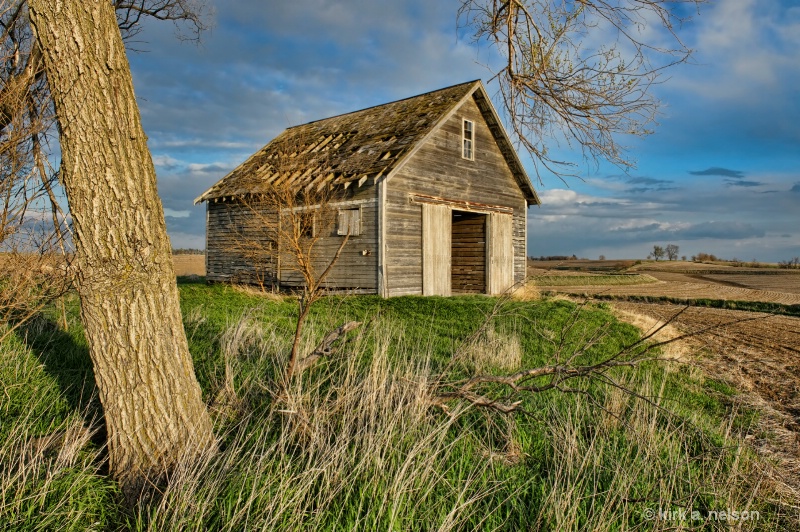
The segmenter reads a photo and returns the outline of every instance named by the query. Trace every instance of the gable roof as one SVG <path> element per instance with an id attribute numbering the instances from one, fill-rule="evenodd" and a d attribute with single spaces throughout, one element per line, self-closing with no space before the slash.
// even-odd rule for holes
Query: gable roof
<path id="1" fill-rule="evenodd" d="M 514 176 L 529 204 L 540 204 L 539 200 L 524 169 L 479 79 L 389 103 L 289 128 L 224 177 L 195 200 L 195 204 L 210 200 L 261 192 L 270 186 L 322 187 L 328 184 L 347 187 L 353 184 L 373 183 L 397 170 L 415 149 L 460 107 L 461 103 L 470 97 L 474 97 Z"/>

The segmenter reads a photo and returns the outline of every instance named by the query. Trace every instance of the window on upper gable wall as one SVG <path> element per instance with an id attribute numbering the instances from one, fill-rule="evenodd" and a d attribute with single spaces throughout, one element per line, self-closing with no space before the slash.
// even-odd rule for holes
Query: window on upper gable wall
<path id="1" fill-rule="evenodd" d="M 462 123 L 462 157 L 469 160 L 474 160 L 474 122 L 464 119 Z"/>

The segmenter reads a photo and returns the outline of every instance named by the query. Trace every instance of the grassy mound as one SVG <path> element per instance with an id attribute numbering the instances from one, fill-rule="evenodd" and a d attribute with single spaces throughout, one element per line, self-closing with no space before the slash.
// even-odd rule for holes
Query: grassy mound
<path id="1" fill-rule="evenodd" d="M 608 372 L 606 379 L 570 382 L 570 389 L 528 394 L 523 402 L 527 415 L 503 415 L 456 403 L 445 409 L 430 406 L 438 384 L 479 373 L 502 374 L 522 368 L 557 363 L 591 364 L 636 341 L 639 333 L 599 307 L 580 307 L 565 301 L 498 301 L 489 297 L 419 298 L 331 297 L 315 306 L 304 342 L 309 350 L 329 331 L 347 319 L 364 322 L 334 353 L 280 394 L 276 379 L 286 362 L 296 303 L 290 298 L 261 297 L 221 285 L 181 284 L 186 331 L 205 398 L 214 416 L 223 451 L 173 473 L 168 487 L 131 512 L 118 507 L 116 486 L 103 472 L 101 444 L 84 428 L 100 410 L 93 396 L 93 378 L 74 300 L 69 306 L 68 331 L 57 325 L 55 309 L 0 346 L 0 459 L 0 521 L 10 529 L 139 530 L 347 529 L 410 530 L 520 529 L 605 530 L 699 525 L 652 520 L 652 511 L 737 509 L 758 512 L 758 521 L 736 523 L 746 528 L 779 529 L 792 517 L 755 473 L 763 466 L 741 443 L 754 415 L 731 407 L 729 388 L 723 393 L 691 368 L 658 361 Z"/>
<path id="2" fill-rule="evenodd" d="M 538 286 L 612 286 L 633 285 L 655 283 L 659 281 L 655 278 L 646 274 L 589 274 L 587 275 L 547 275 L 537 276 L 531 279 Z"/>

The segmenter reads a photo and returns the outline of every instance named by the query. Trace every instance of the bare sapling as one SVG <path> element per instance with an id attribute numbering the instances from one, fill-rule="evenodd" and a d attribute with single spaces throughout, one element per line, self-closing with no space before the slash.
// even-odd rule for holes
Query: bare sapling
<path id="1" fill-rule="evenodd" d="M 330 333 L 317 349 L 303 357 L 300 350 L 304 327 L 313 304 L 323 296 L 327 289 L 326 281 L 339 259 L 351 235 L 351 228 L 337 210 L 337 202 L 346 197 L 347 191 L 318 179 L 321 172 L 328 173 L 327 151 L 315 152 L 304 147 L 312 144 L 301 138 L 292 138 L 283 142 L 278 141 L 265 173 L 270 179 L 256 178 L 247 187 L 251 192 L 239 199 L 243 209 L 243 216 L 235 231 L 235 250 L 252 269 L 253 279 L 264 289 L 267 285 L 272 289 L 292 289 L 298 291 L 298 314 L 285 375 L 285 383 L 320 359 L 337 339 L 359 325 L 355 322 L 346 323 Z M 321 249 L 323 242 L 329 245 Z"/>

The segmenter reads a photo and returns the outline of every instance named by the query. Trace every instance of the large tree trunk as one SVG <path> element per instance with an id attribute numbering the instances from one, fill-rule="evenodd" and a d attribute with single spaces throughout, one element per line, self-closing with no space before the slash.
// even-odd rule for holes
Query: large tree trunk
<path id="1" fill-rule="evenodd" d="M 106 0 L 29 0 L 31 21 L 44 57 L 46 74 L 59 121 L 62 158 L 61 174 L 73 220 L 82 317 L 106 420 L 111 471 L 128 494 L 142 486 L 142 482 L 165 473 L 179 461 L 191 460 L 215 447 L 212 427 L 193 368 L 181 319 L 178 294 L 162 207 L 157 193 L 155 172 L 140 120 L 129 67 L 111 3 Z"/>

